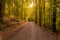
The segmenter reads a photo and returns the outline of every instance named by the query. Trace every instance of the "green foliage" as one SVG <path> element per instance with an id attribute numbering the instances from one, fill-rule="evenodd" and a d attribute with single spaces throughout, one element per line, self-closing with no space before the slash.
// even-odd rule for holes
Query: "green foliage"
<path id="1" fill-rule="evenodd" d="M 55 5 L 54 4 L 54 0 L 34 0 L 36 1 L 32 0 L 9 0 L 11 1 L 5 0 L 5 12 L 4 17 L 9 17 L 14 18 L 18 20 L 21 19 L 21 20 L 25 20 L 29 21 L 36 22 L 38 25 L 43 26 L 49 29 L 52 29 L 53 25 L 52 27 L 53 23 L 53 12 L 55 11 L 54 8 L 55 7 L 56 7 L 56 12 L 57 10 L 56 15 L 56 29 L 59 30 L 60 30 L 60 0 L 57 0 L 55 3 L 57 4 Z M 33 5 L 34 6 L 30 7 L 32 4 L 33 1 Z M 40 25 L 40 23 L 41 23 L 41 24 Z"/>

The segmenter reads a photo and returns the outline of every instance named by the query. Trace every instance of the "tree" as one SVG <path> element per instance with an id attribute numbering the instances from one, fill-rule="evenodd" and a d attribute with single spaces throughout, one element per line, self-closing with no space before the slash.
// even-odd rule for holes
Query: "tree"
<path id="1" fill-rule="evenodd" d="M 43 0 L 39 0 L 39 24 L 41 27 L 41 18 L 42 8 L 42 4 L 41 6 L 42 2 L 41 1 Z"/>
<path id="2" fill-rule="evenodd" d="M 53 11 L 54 9 L 53 14 L 53 32 L 56 32 L 56 0 L 53 1 L 54 4 Z"/>
<path id="3" fill-rule="evenodd" d="M 5 8 L 4 4 L 4 0 L 0 0 L 0 22 L 2 22 L 4 14 L 4 8 Z"/>

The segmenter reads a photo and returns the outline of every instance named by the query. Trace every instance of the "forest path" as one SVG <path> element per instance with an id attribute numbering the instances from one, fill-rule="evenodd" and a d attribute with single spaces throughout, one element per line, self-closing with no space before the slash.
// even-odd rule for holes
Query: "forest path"
<path id="1" fill-rule="evenodd" d="M 44 29 L 38 26 L 34 23 L 32 22 L 28 22 L 25 26 L 24 24 L 24 28 L 22 28 L 22 29 L 18 31 L 16 35 L 9 40 L 57 40 L 57 36 L 54 34 L 52 34 L 48 32 Z"/>

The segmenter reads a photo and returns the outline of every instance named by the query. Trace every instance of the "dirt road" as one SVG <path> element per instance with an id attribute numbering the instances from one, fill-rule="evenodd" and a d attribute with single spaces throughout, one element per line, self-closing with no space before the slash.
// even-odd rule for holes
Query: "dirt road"
<path id="1" fill-rule="evenodd" d="M 57 36 L 53 34 L 48 33 L 47 31 L 41 28 L 34 23 L 32 22 L 27 23 L 25 26 L 23 26 L 25 27 L 20 30 L 19 29 L 19 33 L 18 31 L 17 34 L 9 40 L 57 40 Z"/>

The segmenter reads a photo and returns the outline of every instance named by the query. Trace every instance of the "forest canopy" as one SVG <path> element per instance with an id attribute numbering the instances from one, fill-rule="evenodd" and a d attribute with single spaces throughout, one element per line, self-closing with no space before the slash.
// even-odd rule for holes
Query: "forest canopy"
<path id="1" fill-rule="evenodd" d="M 13 18 L 19 20 L 19 19 L 23 20 L 30 21 L 34 22 L 41 26 L 43 26 L 49 29 L 53 29 L 55 27 L 53 27 L 55 24 L 56 28 L 55 26 L 56 30 L 60 30 L 60 0 L 5 0 L 3 4 L 4 4 L 3 8 L 1 8 L 5 10 L 4 11 L 3 15 L 4 13 L 3 18 L 4 19 L 7 17 Z M 2 0 L 0 0 L 0 2 L 1 4 Z M 0 6 L 1 6 L 2 5 L 0 5 Z"/>

